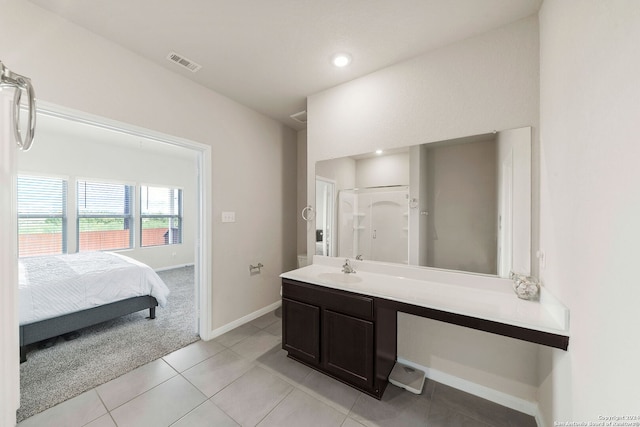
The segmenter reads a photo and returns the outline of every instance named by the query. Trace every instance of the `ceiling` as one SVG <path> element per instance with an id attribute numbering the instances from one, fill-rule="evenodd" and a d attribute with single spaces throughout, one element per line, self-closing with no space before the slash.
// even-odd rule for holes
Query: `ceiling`
<path id="1" fill-rule="evenodd" d="M 307 109 L 305 97 L 431 50 L 499 27 L 536 13 L 543 0 L 182 0 L 178 1 L 160 0 L 30 0 L 35 4 L 112 41 L 166 68 L 296 129 L 305 127 L 288 116 Z M 203 66 L 198 72 L 193 73 L 165 59 L 171 51 Z M 336 52 L 349 52 L 354 59 L 348 67 L 336 68 L 329 61 Z"/>

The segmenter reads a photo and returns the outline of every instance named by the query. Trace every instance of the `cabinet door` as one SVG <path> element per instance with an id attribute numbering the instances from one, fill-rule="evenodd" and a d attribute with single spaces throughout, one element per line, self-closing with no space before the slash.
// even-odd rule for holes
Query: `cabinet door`
<path id="1" fill-rule="evenodd" d="M 323 322 L 324 328 L 324 367 L 326 371 L 356 386 L 369 389 L 373 387 L 374 331 L 373 322 L 360 319 L 328 310 L 324 310 L 324 318 Z"/>
<path id="2" fill-rule="evenodd" d="M 316 306 L 285 298 L 283 298 L 283 349 L 287 350 L 290 355 L 307 362 L 314 364 L 320 363 L 320 308 Z"/>

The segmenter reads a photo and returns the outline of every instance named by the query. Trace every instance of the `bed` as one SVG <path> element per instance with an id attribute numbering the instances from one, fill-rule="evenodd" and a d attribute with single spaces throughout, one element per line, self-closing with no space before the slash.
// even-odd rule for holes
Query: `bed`
<path id="1" fill-rule="evenodd" d="M 20 259 L 19 268 L 20 360 L 25 363 L 28 345 L 71 332 L 128 314 L 149 308 L 149 317 L 154 320 L 156 306 L 164 307 L 170 291 L 160 277 L 147 265 L 120 254 L 109 252 L 84 252 L 75 254 L 30 257 Z"/>

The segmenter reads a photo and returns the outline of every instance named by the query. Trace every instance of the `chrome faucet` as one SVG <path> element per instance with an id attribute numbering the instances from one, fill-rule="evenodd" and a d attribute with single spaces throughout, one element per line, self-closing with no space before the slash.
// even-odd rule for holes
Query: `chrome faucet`
<path id="1" fill-rule="evenodd" d="M 364 255 L 360 254 L 356 256 L 356 260 L 363 260 L 363 256 Z"/>
<path id="2" fill-rule="evenodd" d="M 351 267 L 348 257 L 346 260 L 345 258 L 345 264 L 343 265 L 342 272 L 346 274 L 355 273 L 357 272 Z"/>

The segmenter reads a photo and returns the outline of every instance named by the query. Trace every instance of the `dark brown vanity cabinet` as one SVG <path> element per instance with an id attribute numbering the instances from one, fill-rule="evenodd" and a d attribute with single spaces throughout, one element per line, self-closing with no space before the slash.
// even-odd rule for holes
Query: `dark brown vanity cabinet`
<path id="1" fill-rule="evenodd" d="M 323 329 L 323 346 L 324 369 L 336 376 L 359 388 L 368 389 L 372 388 L 374 381 L 373 369 L 374 355 L 374 326 L 373 322 L 357 318 L 328 310 L 324 310 Z"/>
<path id="2" fill-rule="evenodd" d="M 320 362 L 320 308 L 316 306 L 288 299 L 283 297 L 283 348 L 289 352 L 289 354 L 308 363 L 317 364 Z"/>
<path id="3" fill-rule="evenodd" d="M 283 279 L 283 347 L 292 358 L 308 365 L 375 397 L 380 398 L 386 387 L 389 374 L 396 359 L 396 313 L 377 308 L 374 297 Z"/>

